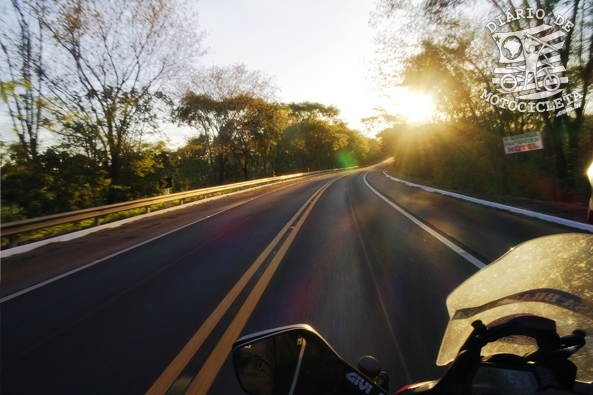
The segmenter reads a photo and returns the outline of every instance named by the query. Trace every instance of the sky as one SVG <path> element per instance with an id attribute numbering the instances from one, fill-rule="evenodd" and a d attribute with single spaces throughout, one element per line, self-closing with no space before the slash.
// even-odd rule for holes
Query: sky
<path id="1" fill-rule="evenodd" d="M 276 85 L 280 88 L 279 98 L 284 103 L 310 101 L 336 106 L 341 112 L 340 117 L 347 122 L 349 127 L 365 132 L 361 119 L 374 115 L 373 108 L 378 106 L 395 111 L 394 102 L 381 97 L 381 92 L 372 91 L 369 68 L 375 48 L 372 41 L 376 31 L 368 26 L 370 13 L 375 7 L 375 0 L 199 0 L 194 4 L 198 13 L 197 30 L 207 32 L 202 44 L 210 50 L 201 59 L 201 66 L 245 64 L 249 70 L 259 70 L 275 78 Z M 179 128 L 173 125 L 164 125 L 164 135 L 153 136 L 150 140 L 159 140 L 166 136 L 172 146 L 180 145 L 195 132 L 188 128 Z M 12 135 L 7 117 L 2 118 L 2 140 L 10 139 L 6 132 Z M 46 143 L 52 143 L 52 136 L 45 136 Z"/>
<path id="2" fill-rule="evenodd" d="M 375 31 L 368 26 L 370 13 L 375 7 L 375 0 L 199 0 L 196 5 L 199 28 L 208 33 L 203 43 L 210 51 L 201 59 L 204 66 L 244 63 L 249 70 L 259 70 L 275 78 L 276 85 L 280 88 L 280 99 L 284 102 L 312 101 L 335 106 L 341 111 L 340 117 L 346 121 L 350 127 L 364 132 L 364 126 L 359 119 L 373 115 L 373 107 L 386 104 L 378 92 L 373 92 L 370 80 L 366 79 L 369 74 L 369 65 L 363 59 L 371 60 L 374 49 L 372 42 Z"/>

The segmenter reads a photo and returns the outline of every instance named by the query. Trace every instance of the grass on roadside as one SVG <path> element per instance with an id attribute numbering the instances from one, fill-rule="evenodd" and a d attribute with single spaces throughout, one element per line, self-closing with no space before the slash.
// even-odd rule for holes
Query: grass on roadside
<path id="1" fill-rule="evenodd" d="M 83 220 L 57 225 L 16 235 L 13 241 L 20 245 L 24 245 L 63 235 L 91 228 L 96 225 L 96 218 L 92 218 Z M 141 215 L 147 212 L 146 208 L 135 209 L 122 211 L 100 217 L 99 222 L 100 225 L 106 224 Z M 173 207 L 205 199 L 211 197 L 218 196 L 241 190 L 252 188 L 252 186 L 244 186 L 242 187 L 233 188 L 223 191 L 198 195 L 180 200 L 174 200 L 170 202 L 170 207 Z M 1 237 L 1 250 L 10 248 L 11 240 L 7 237 Z M 167 203 L 161 203 L 150 206 L 150 212 L 154 212 L 168 207 Z M 276 181 L 271 181 L 263 185 L 268 185 Z"/>

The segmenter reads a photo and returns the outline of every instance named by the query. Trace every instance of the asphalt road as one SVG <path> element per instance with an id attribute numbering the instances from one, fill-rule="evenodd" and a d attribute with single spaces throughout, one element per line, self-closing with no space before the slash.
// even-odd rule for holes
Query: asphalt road
<path id="1" fill-rule="evenodd" d="M 392 392 L 405 384 L 437 378 L 443 371 L 434 364 L 448 318 L 445 306 L 446 295 L 479 269 L 380 198 L 366 183 L 432 229 L 486 264 L 505 253 L 510 248 L 531 238 L 574 230 L 412 188 L 387 179 L 377 166 L 252 191 L 166 214 L 68 242 L 51 244 L 31 252 L 3 259 L 1 355 L 2 394 L 170 394 L 183 387 L 188 393 L 241 394 L 228 357 L 230 339 L 266 329 L 303 322 L 316 328 L 343 358 L 354 365 L 360 356 L 369 354 L 378 358 L 390 375 Z M 90 262 L 97 264 L 35 288 L 35 284 Z M 25 292 L 10 299 L 19 289 Z"/>

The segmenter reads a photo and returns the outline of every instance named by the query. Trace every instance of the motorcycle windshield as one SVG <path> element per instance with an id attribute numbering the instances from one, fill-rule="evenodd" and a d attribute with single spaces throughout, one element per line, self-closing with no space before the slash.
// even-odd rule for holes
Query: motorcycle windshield
<path id="1" fill-rule="evenodd" d="M 479 319 L 488 326 L 504 322 L 518 315 L 535 315 L 555 320 L 559 336 L 569 335 L 576 329 L 586 332 L 586 345 L 569 358 L 578 368 L 577 381 L 593 382 L 593 235 L 577 234 L 563 234 L 539 238 L 523 243 L 471 277 L 454 290 L 447 298 L 447 306 L 450 318 L 437 360 L 437 365 L 446 365 L 454 359 L 473 329 L 471 323 Z M 481 350 L 484 357 L 500 353 L 510 353 L 523 356 L 537 350 L 535 340 L 524 336 L 512 336 L 489 344 Z"/>

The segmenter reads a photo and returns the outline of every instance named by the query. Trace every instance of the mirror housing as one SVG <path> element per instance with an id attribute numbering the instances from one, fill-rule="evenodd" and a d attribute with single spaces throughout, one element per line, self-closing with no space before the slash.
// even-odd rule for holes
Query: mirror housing
<path id="1" fill-rule="evenodd" d="M 233 344 L 232 357 L 235 373 L 243 390 L 252 395 L 327 395 L 331 394 L 382 395 L 388 394 L 357 370 L 341 359 L 331 347 L 314 329 L 307 325 L 293 325 L 257 333 L 240 338 Z"/>

